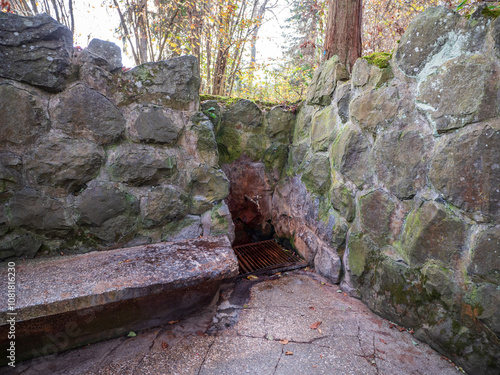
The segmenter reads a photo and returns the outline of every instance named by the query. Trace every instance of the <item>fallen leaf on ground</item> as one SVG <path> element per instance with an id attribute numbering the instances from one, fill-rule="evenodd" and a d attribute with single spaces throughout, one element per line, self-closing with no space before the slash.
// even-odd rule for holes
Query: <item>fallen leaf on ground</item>
<path id="1" fill-rule="evenodd" d="M 136 337 L 137 335 L 135 332 L 131 331 L 130 331 L 127 336 L 128 337 Z"/>
<path id="2" fill-rule="evenodd" d="M 402 332 L 406 330 L 404 327 L 398 327 L 398 329 L 401 333 Z"/>
<path id="3" fill-rule="evenodd" d="M 251 275 L 247 276 L 247 279 L 251 280 L 255 280 L 259 278 L 258 277 L 254 275 Z"/>
<path id="4" fill-rule="evenodd" d="M 274 338 L 272 335 L 269 334 L 265 336 L 266 339 L 271 341 L 275 339 Z"/>
<path id="5" fill-rule="evenodd" d="M 127 259 L 126 261 L 125 259 L 125 263 L 131 262 L 131 259 Z"/>
<path id="6" fill-rule="evenodd" d="M 312 307 L 308 307 L 312 310 L 317 310 L 315 308 L 311 306 Z"/>
<path id="7" fill-rule="evenodd" d="M 164 350 L 168 348 L 168 344 L 164 342 L 162 342 L 161 347 L 162 345 L 162 349 L 164 349 Z"/>
<path id="8" fill-rule="evenodd" d="M 318 332 L 321 333 L 322 333 L 322 331 L 319 327 L 318 329 Z"/>
<path id="9" fill-rule="evenodd" d="M 280 340 L 280 343 L 284 345 L 288 344 L 289 342 L 289 340 L 287 339 L 284 339 Z"/>
<path id="10" fill-rule="evenodd" d="M 420 344 L 412 340 L 412 343 L 416 346 L 418 346 Z"/>
<path id="11" fill-rule="evenodd" d="M 243 308 L 249 308 L 249 306 L 250 305 L 247 304 L 243 305 Z"/>
<path id="12" fill-rule="evenodd" d="M 171 325 L 175 324 L 179 322 L 179 320 L 174 320 L 176 321 L 169 321 L 168 324 Z"/>
<path id="13" fill-rule="evenodd" d="M 381 342 L 385 344 L 388 344 L 382 339 L 380 339 Z"/>
<path id="14" fill-rule="evenodd" d="M 337 293 L 341 293 L 343 292 L 339 289 L 338 288 Z"/>
<path id="15" fill-rule="evenodd" d="M 408 333 L 413 334 L 414 334 L 414 329 L 413 328 L 409 330 Z"/>
<path id="16" fill-rule="evenodd" d="M 311 367 L 315 368 L 318 366 L 316 365 L 314 365 Z"/>
<path id="17" fill-rule="evenodd" d="M 286 350 L 285 355 L 293 355 L 293 352 L 289 351 L 287 351 Z"/>
<path id="18" fill-rule="evenodd" d="M 320 321 L 318 321 L 316 322 L 312 324 L 311 323 L 310 329 L 318 329 L 318 327 L 323 323 Z"/>

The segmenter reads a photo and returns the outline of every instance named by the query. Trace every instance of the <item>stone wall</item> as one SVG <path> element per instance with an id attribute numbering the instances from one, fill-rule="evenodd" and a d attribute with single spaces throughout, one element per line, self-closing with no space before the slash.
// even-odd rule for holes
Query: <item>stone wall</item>
<path id="1" fill-rule="evenodd" d="M 245 99 L 228 106 L 207 100 L 199 113 L 197 62 L 191 56 L 140 66 L 124 74 L 116 47 L 97 40 L 73 57 L 67 30 L 44 16 L 28 19 L 0 13 L 0 33 L 7 36 L 0 43 L 0 112 L 0 252 L 2 259 L 124 246 L 217 233 L 232 233 L 231 213 L 239 243 L 277 237 L 291 245 L 321 273 L 364 302 L 375 312 L 415 331 L 415 337 L 424 340 L 471 373 L 497 374 L 500 364 L 500 20 L 484 17 L 479 10 L 468 19 L 443 8 L 431 8 L 415 19 L 402 38 L 389 65 L 374 66 L 364 59 L 357 60 L 351 76 L 335 58 L 323 63 L 315 75 L 306 99 L 296 113 L 281 107 L 263 110 Z"/>
<path id="2" fill-rule="evenodd" d="M 480 9 L 468 19 L 444 8 L 434 8 L 426 11 L 415 19 L 402 38 L 388 67 L 380 68 L 363 59 L 358 60 L 349 79 L 335 58 L 323 64 L 316 73 L 305 103 L 297 116 L 285 177 L 280 180 L 273 195 L 272 222 L 279 236 L 289 237 L 301 254 L 316 266 L 316 270 L 336 281 L 340 275 L 339 258 L 343 261 L 342 289 L 362 299 L 375 312 L 415 331 L 415 337 L 425 341 L 472 374 L 497 374 L 500 367 L 500 82 L 500 21 L 483 16 Z"/>
<path id="3" fill-rule="evenodd" d="M 0 136 L 0 260 L 64 254 L 131 246 L 154 242 L 193 238 L 206 234 L 234 234 L 229 212 L 223 200 L 228 194 L 229 182 L 217 163 L 219 159 L 212 122 L 198 110 L 200 81 L 196 58 L 188 56 L 139 66 L 123 73 L 119 47 L 107 42 L 94 39 L 86 50 L 73 52 L 71 32 L 45 14 L 30 18 L 0 13 Z"/>

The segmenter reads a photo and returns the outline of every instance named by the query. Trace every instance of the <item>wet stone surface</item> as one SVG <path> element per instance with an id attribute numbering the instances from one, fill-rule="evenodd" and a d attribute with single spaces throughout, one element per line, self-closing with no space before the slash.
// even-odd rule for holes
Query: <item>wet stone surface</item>
<path id="1" fill-rule="evenodd" d="M 415 339 L 408 331 L 374 315 L 363 303 L 340 292 L 338 286 L 329 284 L 315 273 L 304 271 L 250 280 L 240 279 L 235 286 L 229 283 L 223 285 L 218 305 L 202 311 L 198 315 L 156 328 L 139 332 L 132 338 L 121 337 L 75 350 L 18 364 L 15 371 L 7 370 L 7 374 L 31 375 L 45 373 L 70 375 L 115 374 L 288 374 L 461 374 L 461 372 L 426 345 Z M 316 322 L 322 322 L 316 329 L 309 328 Z"/>
<path id="2" fill-rule="evenodd" d="M 234 253 L 226 236 L 206 237 L 184 241 L 153 244 L 104 252 L 94 252 L 73 256 L 26 261 L 16 265 L 17 321 L 23 321 L 44 316 L 98 306 L 129 299 L 141 297 L 156 292 L 178 289 L 192 286 L 206 280 L 220 280 L 237 274 L 238 266 Z M 0 311 L 5 312 L 7 308 L 7 300 L 3 298 L 0 302 Z M 0 276 L 7 280 L 7 267 L 1 267 Z"/>

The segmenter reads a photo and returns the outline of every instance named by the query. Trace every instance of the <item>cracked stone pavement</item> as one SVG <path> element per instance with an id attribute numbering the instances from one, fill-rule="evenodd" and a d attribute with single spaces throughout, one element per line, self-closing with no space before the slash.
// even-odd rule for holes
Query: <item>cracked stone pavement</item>
<path id="1" fill-rule="evenodd" d="M 459 370 L 427 345 L 418 341 L 409 333 L 390 326 L 389 322 L 373 314 L 363 303 L 340 292 L 338 286 L 330 285 L 316 274 L 306 271 L 297 271 L 277 276 L 261 277 L 252 281 L 241 278 L 234 287 L 232 283 L 224 286 L 217 306 L 176 323 L 144 331 L 131 338 L 122 337 L 51 356 L 20 363 L 14 370 L 7 370 L 7 374 L 62 374 L 66 375 L 87 374 L 128 374 L 132 375 L 157 374 L 233 375 L 238 374 L 343 374 L 418 374 L 433 375 L 462 374 Z M 314 322 L 322 322 L 317 329 L 309 328 Z"/>

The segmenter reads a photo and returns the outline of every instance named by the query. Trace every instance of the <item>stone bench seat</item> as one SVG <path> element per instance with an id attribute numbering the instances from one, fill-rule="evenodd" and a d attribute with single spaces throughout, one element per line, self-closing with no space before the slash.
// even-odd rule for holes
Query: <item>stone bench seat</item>
<path id="1" fill-rule="evenodd" d="M 153 244 L 101 252 L 97 251 L 79 255 L 16 262 L 16 280 L 15 331 L 16 361 L 43 355 L 48 355 L 79 346 L 159 325 L 179 319 L 209 306 L 217 296 L 222 280 L 237 275 L 238 265 L 236 257 L 226 236 L 198 238 L 184 241 Z M 10 327 L 6 320 L 8 310 L 7 299 L 3 297 L 0 301 L 1 320 L 0 325 L 1 348 L 8 344 L 7 333 Z M 0 269 L 0 278 L 7 281 L 7 266 Z"/>

